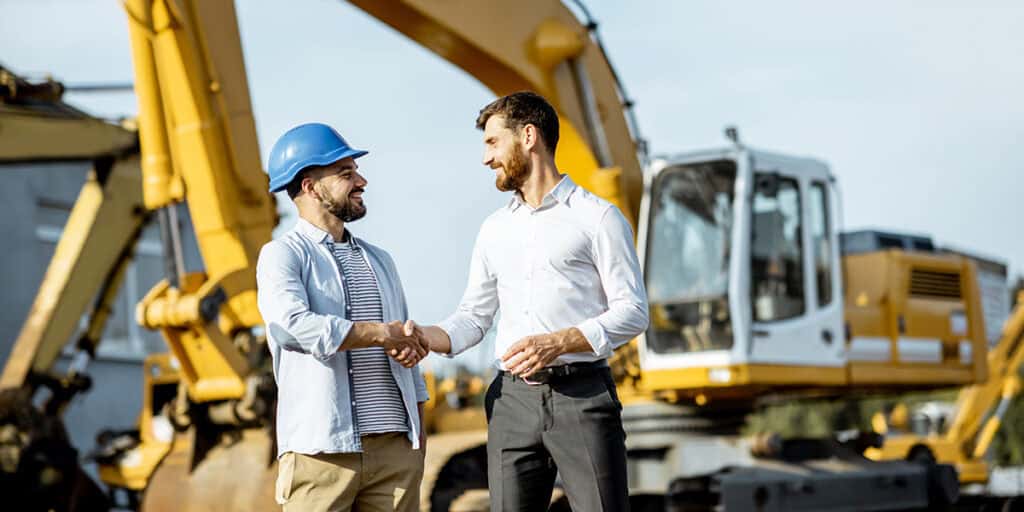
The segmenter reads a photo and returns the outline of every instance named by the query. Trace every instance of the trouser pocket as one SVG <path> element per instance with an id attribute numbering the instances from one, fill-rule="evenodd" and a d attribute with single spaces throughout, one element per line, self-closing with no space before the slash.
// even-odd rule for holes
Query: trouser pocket
<path id="1" fill-rule="evenodd" d="M 295 454 L 292 452 L 287 452 L 280 457 L 278 461 L 278 472 L 275 490 L 275 500 L 280 505 L 285 505 L 290 497 L 293 485 L 295 465 Z"/>

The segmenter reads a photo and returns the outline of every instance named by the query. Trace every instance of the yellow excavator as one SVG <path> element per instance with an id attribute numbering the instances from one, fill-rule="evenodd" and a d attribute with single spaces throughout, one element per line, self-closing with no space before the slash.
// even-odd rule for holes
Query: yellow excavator
<path id="1" fill-rule="evenodd" d="M 647 332 L 617 352 L 612 365 L 623 401 L 633 510 L 927 509 L 956 504 L 961 482 L 984 480 L 983 452 L 1005 406 L 992 406 L 1015 395 L 1022 321 L 1019 307 L 996 348 L 989 351 L 977 269 L 972 257 L 938 251 L 927 240 L 890 233 L 865 233 L 840 241 L 838 186 L 825 163 L 747 148 L 733 130 L 726 148 L 648 160 L 630 115 L 630 103 L 602 49 L 594 23 L 580 3 L 575 12 L 557 0 L 449 2 L 437 0 L 353 0 L 353 4 L 472 75 L 498 95 L 531 88 L 549 98 L 560 114 L 562 136 L 556 161 L 576 182 L 617 205 L 635 226 L 650 299 L 652 323 Z M 254 261 L 277 219 L 262 172 L 233 2 L 229 0 L 126 0 L 139 111 L 135 128 L 94 126 L 124 139 L 116 148 L 79 151 L 98 164 L 83 189 L 30 314 L 1 377 L 0 446 L 6 496 L 25 496 L 24 509 L 87 510 L 118 503 L 147 510 L 270 510 L 275 475 L 273 417 L 275 392 L 255 298 Z M 143 405 L 136 430 L 108 435 L 97 451 L 101 481 L 127 498 L 112 498 L 91 487 L 65 451 L 39 449 L 62 443 L 59 414 L 68 397 L 79 390 L 139 227 L 151 215 L 161 224 L 168 265 L 167 277 L 144 297 L 136 313 L 140 325 L 161 331 L 170 351 L 145 359 Z M 738 434 L 744 417 L 766 397 L 831 397 L 965 387 L 960 412 L 974 416 L 944 438 L 884 438 L 876 433 L 825 439 L 744 438 Z M 434 399 L 428 408 L 431 433 L 421 500 L 423 510 L 475 510 L 486 506 L 485 433 L 480 409 L 472 404 L 481 381 L 429 381 Z M 205 268 L 200 274 L 184 272 L 177 210 L 187 204 Z M 87 309 L 89 321 L 68 374 L 53 375 L 53 363 Z M 49 406 L 37 407 L 29 399 L 40 386 L 55 390 Z"/>

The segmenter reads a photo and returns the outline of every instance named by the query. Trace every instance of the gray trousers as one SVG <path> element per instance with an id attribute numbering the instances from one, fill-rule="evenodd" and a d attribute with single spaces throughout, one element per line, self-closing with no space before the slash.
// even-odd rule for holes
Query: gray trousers
<path id="1" fill-rule="evenodd" d="M 556 477 L 559 473 L 572 510 L 582 512 L 629 512 L 625 436 L 621 421 L 621 406 L 608 368 L 595 368 L 565 377 L 555 377 L 548 384 L 531 385 L 504 372 L 493 381 L 488 390 L 485 403 L 488 420 L 488 481 L 492 512 L 524 512 L 547 511 Z"/>

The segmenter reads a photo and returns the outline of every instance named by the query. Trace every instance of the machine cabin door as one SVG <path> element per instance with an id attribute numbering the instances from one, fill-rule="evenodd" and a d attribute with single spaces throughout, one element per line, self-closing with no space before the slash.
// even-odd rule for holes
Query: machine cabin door
<path id="1" fill-rule="evenodd" d="M 838 367 L 845 364 L 841 283 L 837 231 L 835 225 L 837 207 L 828 169 L 824 164 L 813 160 L 752 153 L 752 185 L 750 194 L 749 303 L 752 323 L 748 362 L 755 364 Z"/>

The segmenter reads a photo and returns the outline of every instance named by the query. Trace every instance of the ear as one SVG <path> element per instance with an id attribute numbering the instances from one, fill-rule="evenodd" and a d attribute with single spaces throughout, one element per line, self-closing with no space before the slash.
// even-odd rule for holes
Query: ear
<path id="1" fill-rule="evenodd" d="M 525 124 L 521 130 L 520 137 L 520 142 L 527 151 L 534 149 L 537 144 L 539 139 L 539 135 L 537 127 L 532 124 Z"/>
<path id="2" fill-rule="evenodd" d="M 319 200 L 320 198 L 319 194 L 316 191 L 314 186 L 316 182 L 313 178 L 307 175 L 303 177 L 301 184 L 301 188 L 304 194 Z"/>

